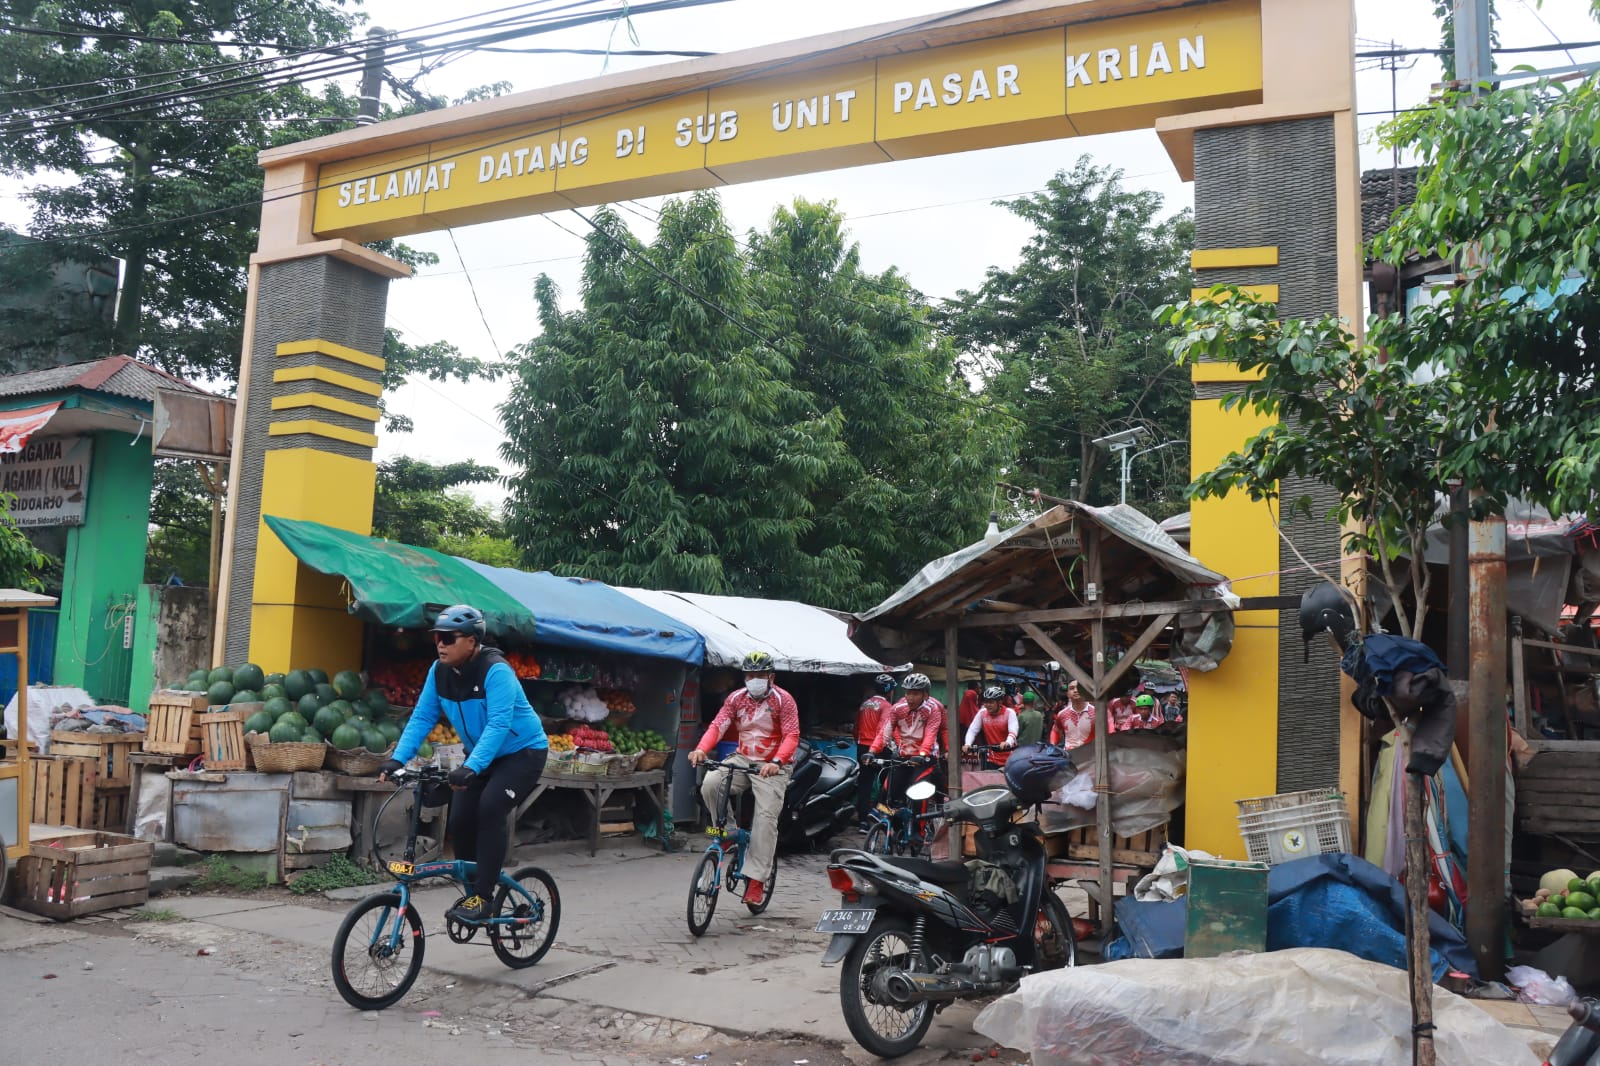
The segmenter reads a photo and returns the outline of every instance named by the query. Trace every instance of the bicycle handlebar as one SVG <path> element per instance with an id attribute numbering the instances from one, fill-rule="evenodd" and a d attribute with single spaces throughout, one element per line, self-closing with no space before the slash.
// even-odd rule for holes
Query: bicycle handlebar
<path id="1" fill-rule="evenodd" d="M 733 772 L 749 774 L 759 774 L 765 763 L 752 766 L 740 766 L 717 760 L 708 759 L 701 763 L 701 767 L 709 769 L 723 769 Z"/>

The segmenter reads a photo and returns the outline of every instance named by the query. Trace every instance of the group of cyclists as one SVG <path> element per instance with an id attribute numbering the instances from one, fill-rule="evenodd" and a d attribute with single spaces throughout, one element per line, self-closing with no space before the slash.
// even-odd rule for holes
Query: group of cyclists
<path id="1" fill-rule="evenodd" d="M 486 622 L 480 610 L 462 603 L 440 612 L 431 631 L 437 654 L 410 718 L 380 776 L 389 777 L 411 759 L 440 717 L 447 719 L 466 745 L 466 759 L 448 775 L 454 794 L 448 826 L 458 858 L 476 863 L 475 892 L 447 911 L 447 918 L 467 926 L 491 918 L 491 899 L 509 848 L 508 815 L 537 786 L 548 756 L 549 740 L 514 671 L 498 650 L 485 644 Z M 733 795 L 753 791 L 754 813 L 746 862 L 745 903 L 762 904 L 772 872 L 784 795 L 800 740 L 799 712 L 793 696 L 775 683 L 775 664 L 770 653 L 755 650 L 741 661 L 744 685 L 730 693 L 687 760 L 701 767 L 730 729 L 737 729 L 737 750 L 705 775 L 701 795 L 713 810 L 730 774 Z M 1046 739 L 1068 750 L 1093 741 L 1095 710 L 1075 681 L 1068 684 L 1065 698 L 1046 715 L 1035 692 L 1016 693 L 994 683 L 973 692 L 971 714 L 961 711 L 964 752 L 980 749 L 991 766 L 1003 766 L 1011 750 Z M 888 673 L 877 675 L 856 716 L 857 755 L 865 771 L 891 745 L 903 759 L 921 759 L 941 794 L 945 785 L 941 754 L 947 711 L 925 674 L 913 672 L 898 680 Z M 1173 698 L 1160 708 L 1150 693 L 1138 692 L 1125 709 L 1111 704 L 1110 730 L 1142 729 L 1182 721 L 1182 706 Z M 881 779 L 887 777 L 888 798 L 902 793 L 912 765 L 896 762 L 888 775 L 863 772 L 855 805 L 862 831 Z"/>

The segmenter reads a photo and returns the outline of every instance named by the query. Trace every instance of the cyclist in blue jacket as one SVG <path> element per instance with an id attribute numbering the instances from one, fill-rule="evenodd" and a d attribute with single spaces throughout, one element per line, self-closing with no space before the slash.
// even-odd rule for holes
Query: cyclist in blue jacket
<path id="1" fill-rule="evenodd" d="M 475 893 L 447 911 L 446 917 L 465 924 L 480 923 L 491 917 L 495 888 L 509 848 L 508 814 L 537 786 L 548 756 L 548 739 L 514 672 L 499 651 L 482 643 L 486 628 L 483 613 L 465 604 L 450 607 L 439 614 L 432 629 L 438 656 L 419 695 L 412 715 L 381 775 L 400 769 L 414 754 L 442 714 L 448 719 L 469 752 L 464 763 L 449 774 L 449 783 L 457 791 L 451 806 L 448 828 L 458 859 L 476 862 Z"/>

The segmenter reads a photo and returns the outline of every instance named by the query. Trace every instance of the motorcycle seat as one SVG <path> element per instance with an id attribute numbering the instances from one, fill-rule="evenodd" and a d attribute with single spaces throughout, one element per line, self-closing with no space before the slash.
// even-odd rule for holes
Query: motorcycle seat
<path id="1" fill-rule="evenodd" d="M 885 857 L 882 861 L 902 870 L 928 883 L 949 887 L 966 885 L 971 874 L 962 862 L 954 861 L 939 862 L 915 857 L 905 857 Z"/>

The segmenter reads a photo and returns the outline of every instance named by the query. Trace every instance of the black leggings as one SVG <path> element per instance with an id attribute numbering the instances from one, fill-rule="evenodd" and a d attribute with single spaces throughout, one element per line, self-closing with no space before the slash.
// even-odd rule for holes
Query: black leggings
<path id="1" fill-rule="evenodd" d="M 496 759 L 464 789 L 454 792 L 448 822 L 449 834 L 453 840 L 456 858 L 476 863 L 475 893 L 487 901 L 491 901 L 509 848 L 508 814 L 537 786 L 548 756 L 548 749 L 525 749 Z"/>

